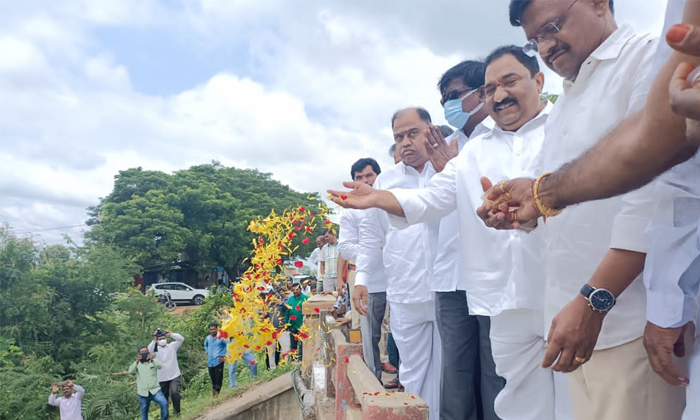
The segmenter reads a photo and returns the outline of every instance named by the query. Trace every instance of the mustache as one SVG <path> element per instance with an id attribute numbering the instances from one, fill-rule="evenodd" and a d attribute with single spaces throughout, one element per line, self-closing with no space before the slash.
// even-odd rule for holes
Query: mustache
<path id="1" fill-rule="evenodd" d="M 510 104 L 516 104 L 518 103 L 517 99 L 516 99 L 512 97 L 507 97 L 502 101 L 495 103 L 494 102 L 493 110 L 496 111 L 498 107 Z"/>
<path id="2" fill-rule="evenodd" d="M 552 61 L 552 57 L 556 56 L 559 53 L 568 51 L 568 47 L 564 46 L 556 46 L 556 45 L 551 48 L 550 49 L 544 60 L 547 63 L 551 65 Z"/>

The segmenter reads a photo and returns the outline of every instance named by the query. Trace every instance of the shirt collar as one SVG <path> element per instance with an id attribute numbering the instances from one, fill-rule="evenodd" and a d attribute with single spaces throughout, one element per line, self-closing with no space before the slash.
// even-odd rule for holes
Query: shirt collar
<path id="1" fill-rule="evenodd" d="M 431 171 L 433 171 L 433 167 L 429 159 L 425 164 L 422 172 L 419 173 L 416 169 L 407 165 L 402 161 L 398 164 L 401 166 L 402 174 L 423 176 L 427 174 Z"/>
<path id="2" fill-rule="evenodd" d="M 503 129 L 494 123 L 493 129 L 487 133 L 483 135 L 483 138 L 491 138 L 494 134 L 494 132 L 503 133 L 513 135 L 525 131 L 529 130 L 531 126 L 541 121 L 541 120 L 545 120 L 553 108 L 553 104 L 548 100 L 546 106 L 541 110 L 539 114 L 529 121 L 527 122 L 515 132 L 503 130 Z"/>

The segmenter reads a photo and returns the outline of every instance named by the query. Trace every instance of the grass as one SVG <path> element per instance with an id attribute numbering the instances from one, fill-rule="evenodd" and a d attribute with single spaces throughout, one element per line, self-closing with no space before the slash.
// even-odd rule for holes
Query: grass
<path id="1" fill-rule="evenodd" d="M 264 364 L 259 365 L 257 378 L 251 379 L 246 367 L 241 368 L 242 363 L 239 362 L 237 388 L 228 388 L 228 379 L 227 368 L 225 368 L 225 372 L 222 390 L 216 399 L 212 398 L 211 393 L 200 393 L 200 395 L 194 398 L 187 398 L 183 397 L 181 404 L 181 414 L 178 420 L 195 420 L 213 408 L 229 401 L 260 384 L 294 371 L 298 367 L 290 363 L 286 363 L 271 371 L 266 369 Z M 160 418 L 153 415 L 155 411 L 159 417 L 159 412 L 156 405 L 152 403 L 151 416 L 148 418 Z M 172 419 L 172 406 L 171 404 L 170 409 Z"/>

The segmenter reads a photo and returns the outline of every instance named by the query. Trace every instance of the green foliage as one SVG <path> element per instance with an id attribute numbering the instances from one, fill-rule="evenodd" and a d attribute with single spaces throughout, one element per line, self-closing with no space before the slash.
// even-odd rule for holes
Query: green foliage
<path id="1" fill-rule="evenodd" d="M 541 100 L 547 100 L 553 104 L 556 103 L 557 100 L 559 96 L 559 94 L 554 94 L 546 92 L 543 92 L 540 96 Z"/>
<path id="2" fill-rule="evenodd" d="M 317 196 L 297 192 L 271 178 L 271 174 L 225 167 L 214 161 L 212 164 L 196 166 L 171 174 L 134 168 L 119 172 L 115 179 L 114 190 L 97 206 L 90 209 L 92 230 L 87 236 L 94 243 L 114 245 L 131 257 L 142 267 L 169 266 L 177 261 L 189 260 L 199 272 L 205 273 L 217 267 L 224 267 L 231 277 L 235 277 L 235 271 L 249 255 L 249 247 L 253 236 L 247 231 L 248 223 L 258 216 L 268 215 L 271 209 L 280 212 L 290 206 L 305 206 L 314 209 L 319 201 Z M 307 256 L 315 246 L 312 239 L 309 244 L 300 246 L 299 253 Z M 323 226 L 318 226 L 311 238 L 321 233 Z"/>

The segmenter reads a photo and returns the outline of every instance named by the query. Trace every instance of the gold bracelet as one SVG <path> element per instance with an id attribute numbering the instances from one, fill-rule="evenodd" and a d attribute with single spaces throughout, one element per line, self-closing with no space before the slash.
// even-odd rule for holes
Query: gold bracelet
<path id="1" fill-rule="evenodd" d="M 534 203 L 538 213 L 545 218 L 557 216 L 563 212 L 563 208 L 559 209 L 551 208 L 544 204 L 539 196 L 539 188 L 540 184 L 543 179 L 552 173 L 544 173 L 537 178 L 532 184 L 532 192 Z"/>

